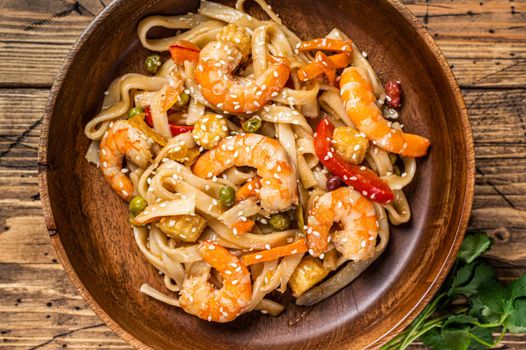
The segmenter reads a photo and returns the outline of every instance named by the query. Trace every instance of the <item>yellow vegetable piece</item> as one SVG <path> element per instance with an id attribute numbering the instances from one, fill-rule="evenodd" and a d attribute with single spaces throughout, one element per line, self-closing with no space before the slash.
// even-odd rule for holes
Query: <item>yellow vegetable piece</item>
<path id="1" fill-rule="evenodd" d="M 162 147 L 166 146 L 167 142 L 161 135 L 148 126 L 144 120 L 145 114 L 141 113 L 133 117 L 128 120 L 128 123 L 143 133 L 154 142 L 158 144 Z"/>
<path id="2" fill-rule="evenodd" d="M 192 133 L 195 142 L 199 145 L 206 149 L 210 149 L 218 145 L 220 141 L 228 135 L 228 129 L 227 124 L 224 118 L 220 115 L 210 113 L 200 117 L 195 124 Z"/>
<path id="3" fill-rule="evenodd" d="M 206 220 L 202 217 L 196 214 L 197 215 L 184 215 L 163 217 L 158 224 L 158 226 L 163 232 L 172 237 L 184 242 L 196 242 L 206 227 Z"/>
<path id="4" fill-rule="evenodd" d="M 329 274 L 329 270 L 323 267 L 323 262 L 319 259 L 309 255 L 303 258 L 293 273 L 289 281 L 289 285 L 295 298 L 300 296 L 322 280 Z"/>
<path id="5" fill-rule="evenodd" d="M 364 159 L 369 146 L 369 141 L 362 133 L 350 127 L 339 127 L 334 130 L 332 140 L 332 144 L 338 154 L 345 160 L 353 164 L 360 164 Z"/>

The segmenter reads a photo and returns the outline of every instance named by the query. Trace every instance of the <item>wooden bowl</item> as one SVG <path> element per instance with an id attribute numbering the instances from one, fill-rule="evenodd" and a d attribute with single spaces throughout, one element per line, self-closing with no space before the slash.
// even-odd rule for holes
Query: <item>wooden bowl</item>
<path id="1" fill-rule="evenodd" d="M 54 84 L 44 118 L 39 159 L 39 171 L 42 203 L 49 233 L 63 265 L 75 285 L 97 315 L 113 330 L 132 345 L 140 348 L 171 349 L 257 349 L 354 348 L 377 347 L 401 331 L 423 308 L 440 286 L 455 258 L 466 228 L 472 202 L 474 179 L 474 153 L 469 122 L 459 88 L 442 54 L 416 18 L 396 0 L 351 0 L 345 1 L 275 0 L 270 3 L 287 25 L 305 39 L 323 35 L 335 26 L 342 29 L 363 49 L 382 80 L 396 79 L 401 81 L 405 94 L 402 118 L 407 130 L 430 137 L 432 144 L 429 155 L 419 160 L 417 176 L 407 192 L 414 216 L 409 224 L 392 228 L 392 238 L 384 255 L 353 283 L 331 298 L 313 307 L 297 307 L 287 295 L 277 297 L 286 304 L 286 311 L 276 318 L 255 312 L 245 315 L 228 324 L 209 323 L 141 294 L 138 289 L 144 281 L 163 290 L 160 276 L 141 254 L 133 241 L 126 205 L 104 181 L 99 170 L 83 158 L 89 142 L 83 132 L 84 125 L 99 111 L 105 90 L 113 78 L 126 72 L 140 72 L 147 51 L 141 47 L 136 35 L 137 21 L 151 14 L 182 14 L 197 8 L 198 1 L 170 0 L 115 0 L 96 18 L 73 48 Z"/>

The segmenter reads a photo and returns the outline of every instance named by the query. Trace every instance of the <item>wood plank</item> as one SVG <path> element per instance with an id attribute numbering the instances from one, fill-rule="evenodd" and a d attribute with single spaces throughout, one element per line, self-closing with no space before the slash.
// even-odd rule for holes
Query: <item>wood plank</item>
<path id="1" fill-rule="evenodd" d="M 526 72 L 526 32 L 523 25 L 526 11 L 524 2 L 510 2 L 506 0 L 485 1 L 481 7 L 478 1 L 468 0 L 458 0 L 453 4 L 447 0 L 407 0 L 403 1 L 426 25 L 447 57 L 460 84 L 464 87 L 484 86 L 489 87 L 526 87 L 522 77 Z M 4 0 L 4 9 L 0 14 L 0 28 L 5 28 L 0 34 L 0 87 L 11 87 L 30 86 L 49 87 L 74 41 L 102 7 L 98 0 L 72 1 L 34 2 L 14 0 Z"/>
<path id="2" fill-rule="evenodd" d="M 61 347 L 84 349 L 94 348 L 111 349 L 131 349 L 125 343 L 112 332 L 96 317 L 76 291 L 67 278 L 66 274 L 58 263 L 46 264 L 21 264 L 5 263 L 2 258 L 0 262 L 0 333 L 2 340 L 0 347 L 15 349 L 55 349 Z"/>

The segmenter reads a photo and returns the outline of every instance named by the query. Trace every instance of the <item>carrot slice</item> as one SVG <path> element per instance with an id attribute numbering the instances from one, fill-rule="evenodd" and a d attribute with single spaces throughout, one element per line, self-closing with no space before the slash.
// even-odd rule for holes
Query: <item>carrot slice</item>
<path id="1" fill-rule="evenodd" d="M 196 63 L 199 59 L 199 54 L 200 50 L 198 46 L 189 41 L 183 40 L 178 40 L 175 44 L 171 45 L 169 49 L 171 55 L 174 62 L 179 65 L 183 65 L 185 61 L 188 61 Z"/>
<path id="2" fill-rule="evenodd" d="M 162 111 L 165 112 L 169 110 L 177 101 L 180 94 L 180 90 L 168 85 L 166 88 L 164 95 L 162 97 Z"/>
<path id="3" fill-rule="evenodd" d="M 327 57 L 332 61 L 332 62 L 335 66 L 336 69 L 339 69 L 347 67 L 351 62 L 351 56 L 350 54 L 346 52 L 342 52 L 342 53 L 335 54 Z"/>
<path id="4" fill-rule="evenodd" d="M 297 71 L 297 75 L 300 80 L 303 81 L 307 81 L 313 79 L 318 76 L 324 73 L 324 68 L 321 63 L 322 62 L 313 62 L 304 66 Z"/>
<path id="5" fill-rule="evenodd" d="M 315 56 L 314 62 L 306 65 L 298 70 L 297 74 L 299 79 L 303 81 L 310 80 L 322 74 L 326 75 L 328 80 L 331 85 L 336 85 L 336 66 L 333 61 L 322 52 L 318 51 Z M 338 64 L 343 62 L 339 62 L 342 58 L 337 58 Z"/>
<path id="6" fill-rule="evenodd" d="M 303 253 L 307 251 L 308 247 L 307 243 L 305 239 L 302 239 L 290 244 L 273 248 L 268 250 L 261 251 L 244 255 L 241 259 L 246 266 L 262 262 L 270 261 L 278 258 L 295 254 L 299 253 Z"/>
<path id="7" fill-rule="evenodd" d="M 299 50 L 301 51 L 320 50 L 335 51 L 339 51 L 351 53 L 352 51 L 352 40 L 344 40 L 325 38 L 317 38 L 308 41 L 304 41 L 300 43 Z"/>
<path id="8" fill-rule="evenodd" d="M 243 220 L 238 220 L 232 225 L 232 229 L 233 229 L 235 234 L 239 235 L 243 235 L 246 233 L 251 231 L 255 224 L 255 221 L 251 220 L 241 221 Z"/>
<path id="9" fill-rule="evenodd" d="M 261 187 L 260 177 L 256 177 L 256 178 L 250 180 L 245 183 L 236 193 L 236 201 L 238 202 L 242 201 L 251 197 L 257 196 L 258 192 Z"/>

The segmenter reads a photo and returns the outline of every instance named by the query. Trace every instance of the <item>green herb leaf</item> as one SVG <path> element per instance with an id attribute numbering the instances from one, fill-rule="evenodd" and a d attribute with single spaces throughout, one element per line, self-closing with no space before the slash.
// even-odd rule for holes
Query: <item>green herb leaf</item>
<path id="1" fill-rule="evenodd" d="M 526 332 L 526 274 L 506 287 L 497 280 L 493 268 L 479 260 L 480 256 L 491 247 L 492 240 L 482 232 L 475 232 L 467 235 L 460 250 L 455 266 L 441 288 L 441 291 L 415 320 L 408 329 L 381 348 L 387 350 L 405 350 L 417 336 L 426 346 L 436 350 L 480 350 L 492 348 L 497 345 L 493 338 L 493 332 L 501 332 L 497 344 L 506 332 Z M 459 305 L 456 301 L 460 295 L 468 299 L 468 305 L 463 304 Z"/>
<path id="2" fill-rule="evenodd" d="M 523 275 L 518 279 L 511 283 L 508 287 L 510 298 L 513 302 L 516 298 L 526 297 L 526 274 L 524 275 Z"/>
<path id="3" fill-rule="evenodd" d="M 420 339 L 424 344 L 425 346 L 433 349 L 434 350 L 447 350 L 451 349 L 446 345 L 438 328 L 434 328 L 424 334 L 420 337 Z"/>
<path id="4" fill-rule="evenodd" d="M 479 321 L 476 317 L 468 315 L 460 314 L 456 315 L 453 315 L 448 317 L 445 321 L 443 325 L 443 327 L 451 326 L 457 324 L 457 325 L 462 324 L 467 324 L 471 325 L 473 322 L 477 322 Z"/>
<path id="5" fill-rule="evenodd" d="M 506 306 L 508 299 L 508 291 L 497 281 L 486 281 L 480 285 L 478 293 L 478 297 L 480 301 L 484 304 L 485 308 L 484 315 L 489 312 L 496 314 L 502 314 L 506 312 Z"/>
<path id="6" fill-rule="evenodd" d="M 465 238 L 460 249 L 459 253 L 458 258 L 468 264 L 472 263 L 473 261 L 489 249 L 493 243 L 490 237 L 488 237 L 485 233 L 478 231 L 472 233 L 468 233 Z"/>
<path id="7" fill-rule="evenodd" d="M 462 294 L 469 297 L 477 293 L 477 290 L 482 283 L 487 280 L 495 280 L 495 275 L 493 269 L 489 266 L 487 264 L 475 262 L 464 266 L 458 270 L 453 280 L 451 288 L 448 293 L 449 296 L 453 296 L 457 294 Z"/>
<path id="8" fill-rule="evenodd" d="M 493 345 L 494 341 L 491 329 L 487 328 L 477 327 L 473 327 L 470 332 L 473 335 L 479 339 L 485 341 L 485 342 Z M 472 338 L 472 340 L 468 350 L 481 350 L 491 348 L 481 343 L 480 343 Z"/>
<path id="9" fill-rule="evenodd" d="M 446 347 L 457 350 L 467 350 L 471 342 L 471 339 L 468 334 L 468 330 L 460 329 L 443 329 L 441 333 L 442 338 Z"/>
<path id="10" fill-rule="evenodd" d="M 514 302 L 514 308 L 511 312 L 508 318 L 506 323 L 506 327 L 510 332 L 515 333 L 526 333 L 526 299 L 519 299 Z"/>

